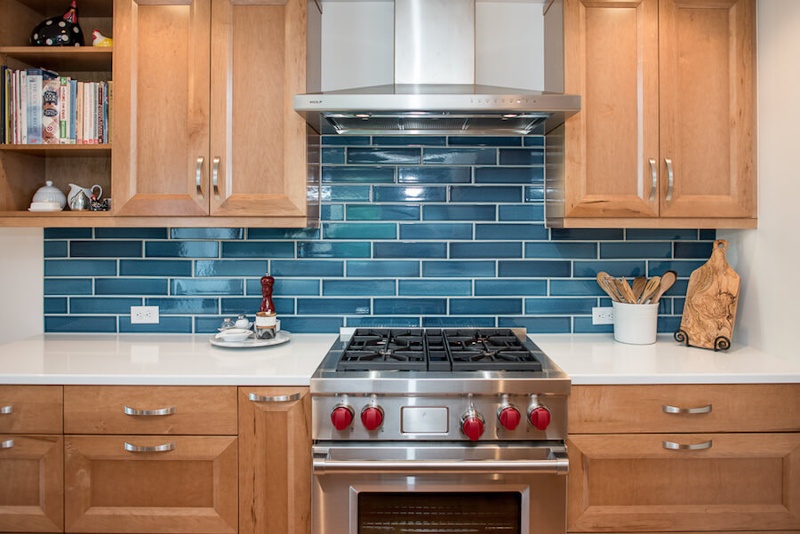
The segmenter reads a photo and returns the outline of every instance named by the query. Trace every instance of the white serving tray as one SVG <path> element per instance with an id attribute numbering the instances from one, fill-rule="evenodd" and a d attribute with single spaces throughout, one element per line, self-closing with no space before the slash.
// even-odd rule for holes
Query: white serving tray
<path id="1" fill-rule="evenodd" d="M 265 347 L 282 344 L 288 342 L 291 338 L 290 333 L 284 330 L 281 330 L 277 332 L 275 337 L 270 339 L 257 339 L 254 336 L 242 341 L 225 341 L 214 336 L 209 339 L 210 343 L 215 346 L 227 348 L 237 348 L 235 349 Z"/>

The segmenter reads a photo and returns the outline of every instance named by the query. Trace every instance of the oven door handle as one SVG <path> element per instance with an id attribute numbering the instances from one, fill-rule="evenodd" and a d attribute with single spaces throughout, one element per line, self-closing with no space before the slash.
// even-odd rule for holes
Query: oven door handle
<path id="1" fill-rule="evenodd" d="M 371 473 L 415 474 L 424 473 L 466 473 L 470 474 L 491 472 L 500 474 L 521 473 L 552 474 L 567 475 L 569 468 L 569 462 L 566 453 L 552 453 L 555 458 L 544 460 L 465 460 L 461 461 L 451 460 L 332 460 L 324 458 L 313 458 L 313 474 L 318 475 L 330 473 L 341 474 L 348 473 L 353 474 L 366 472 Z"/>

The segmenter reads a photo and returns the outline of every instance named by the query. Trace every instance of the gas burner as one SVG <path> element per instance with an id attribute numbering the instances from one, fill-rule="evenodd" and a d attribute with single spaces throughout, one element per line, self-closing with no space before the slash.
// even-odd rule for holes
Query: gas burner
<path id="1" fill-rule="evenodd" d="M 351 339 L 344 353 L 337 366 L 337 371 L 357 371 L 390 370 L 418 371 L 426 369 L 425 348 L 423 330 L 358 329 L 357 329 Z"/>

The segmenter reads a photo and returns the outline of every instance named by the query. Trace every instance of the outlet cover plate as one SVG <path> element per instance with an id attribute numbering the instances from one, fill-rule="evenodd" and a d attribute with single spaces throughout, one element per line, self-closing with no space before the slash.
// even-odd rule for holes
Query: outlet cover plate
<path id="1" fill-rule="evenodd" d="M 131 306 L 131 324 L 159 324 L 159 306 Z"/>
<path id="2" fill-rule="evenodd" d="M 613 324 L 614 318 L 613 307 L 592 307 L 592 324 L 594 325 Z"/>

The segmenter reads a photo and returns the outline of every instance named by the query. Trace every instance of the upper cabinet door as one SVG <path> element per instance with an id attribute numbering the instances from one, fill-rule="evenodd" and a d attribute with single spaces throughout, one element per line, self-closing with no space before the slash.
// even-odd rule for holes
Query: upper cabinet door
<path id="1" fill-rule="evenodd" d="M 658 159 L 658 0 L 564 0 L 565 92 L 582 95 L 582 111 L 567 121 L 565 128 L 566 155 L 565 168 L 565 217 L 658 217 L 657 187 L 653 179 Z"/>
<path id="2" fill-rule="evenodd" d="M 115 152 L 112 157 L 115 215 L 168 215 L 197 216 L 208 215 L 210 203 L 209 174 L 212 162 L 208 162 L 210 38 L 211 0 L 115 0 L 115 48 L 113 100 L 114 109 L 113 124 Z"/>
<path id="3" fill-rule="evenodd" d="M 661 132 L 661 185 L 665 192 L 661 204 L 661 217 L 689 217 L 702 215 L 720 217 L 754 217 L 756 212 L 755 101 L 755 1 L 749 0 L 661 0 L 660 26 Z M 667 165 L 667 159 L 671 163 L 672 173 Z"/>
<path id="4" fill-rule="evenodd" d="M 306 128 L 304 120 L 293 110 L 293 96 L 306 91 L 307 0 L 213 0 L 211 39 L 211 135 L 210 164 L 212 197 L 211 214 L 217 216 L 305 217 L 307 208 L 306 173 Z"/>

